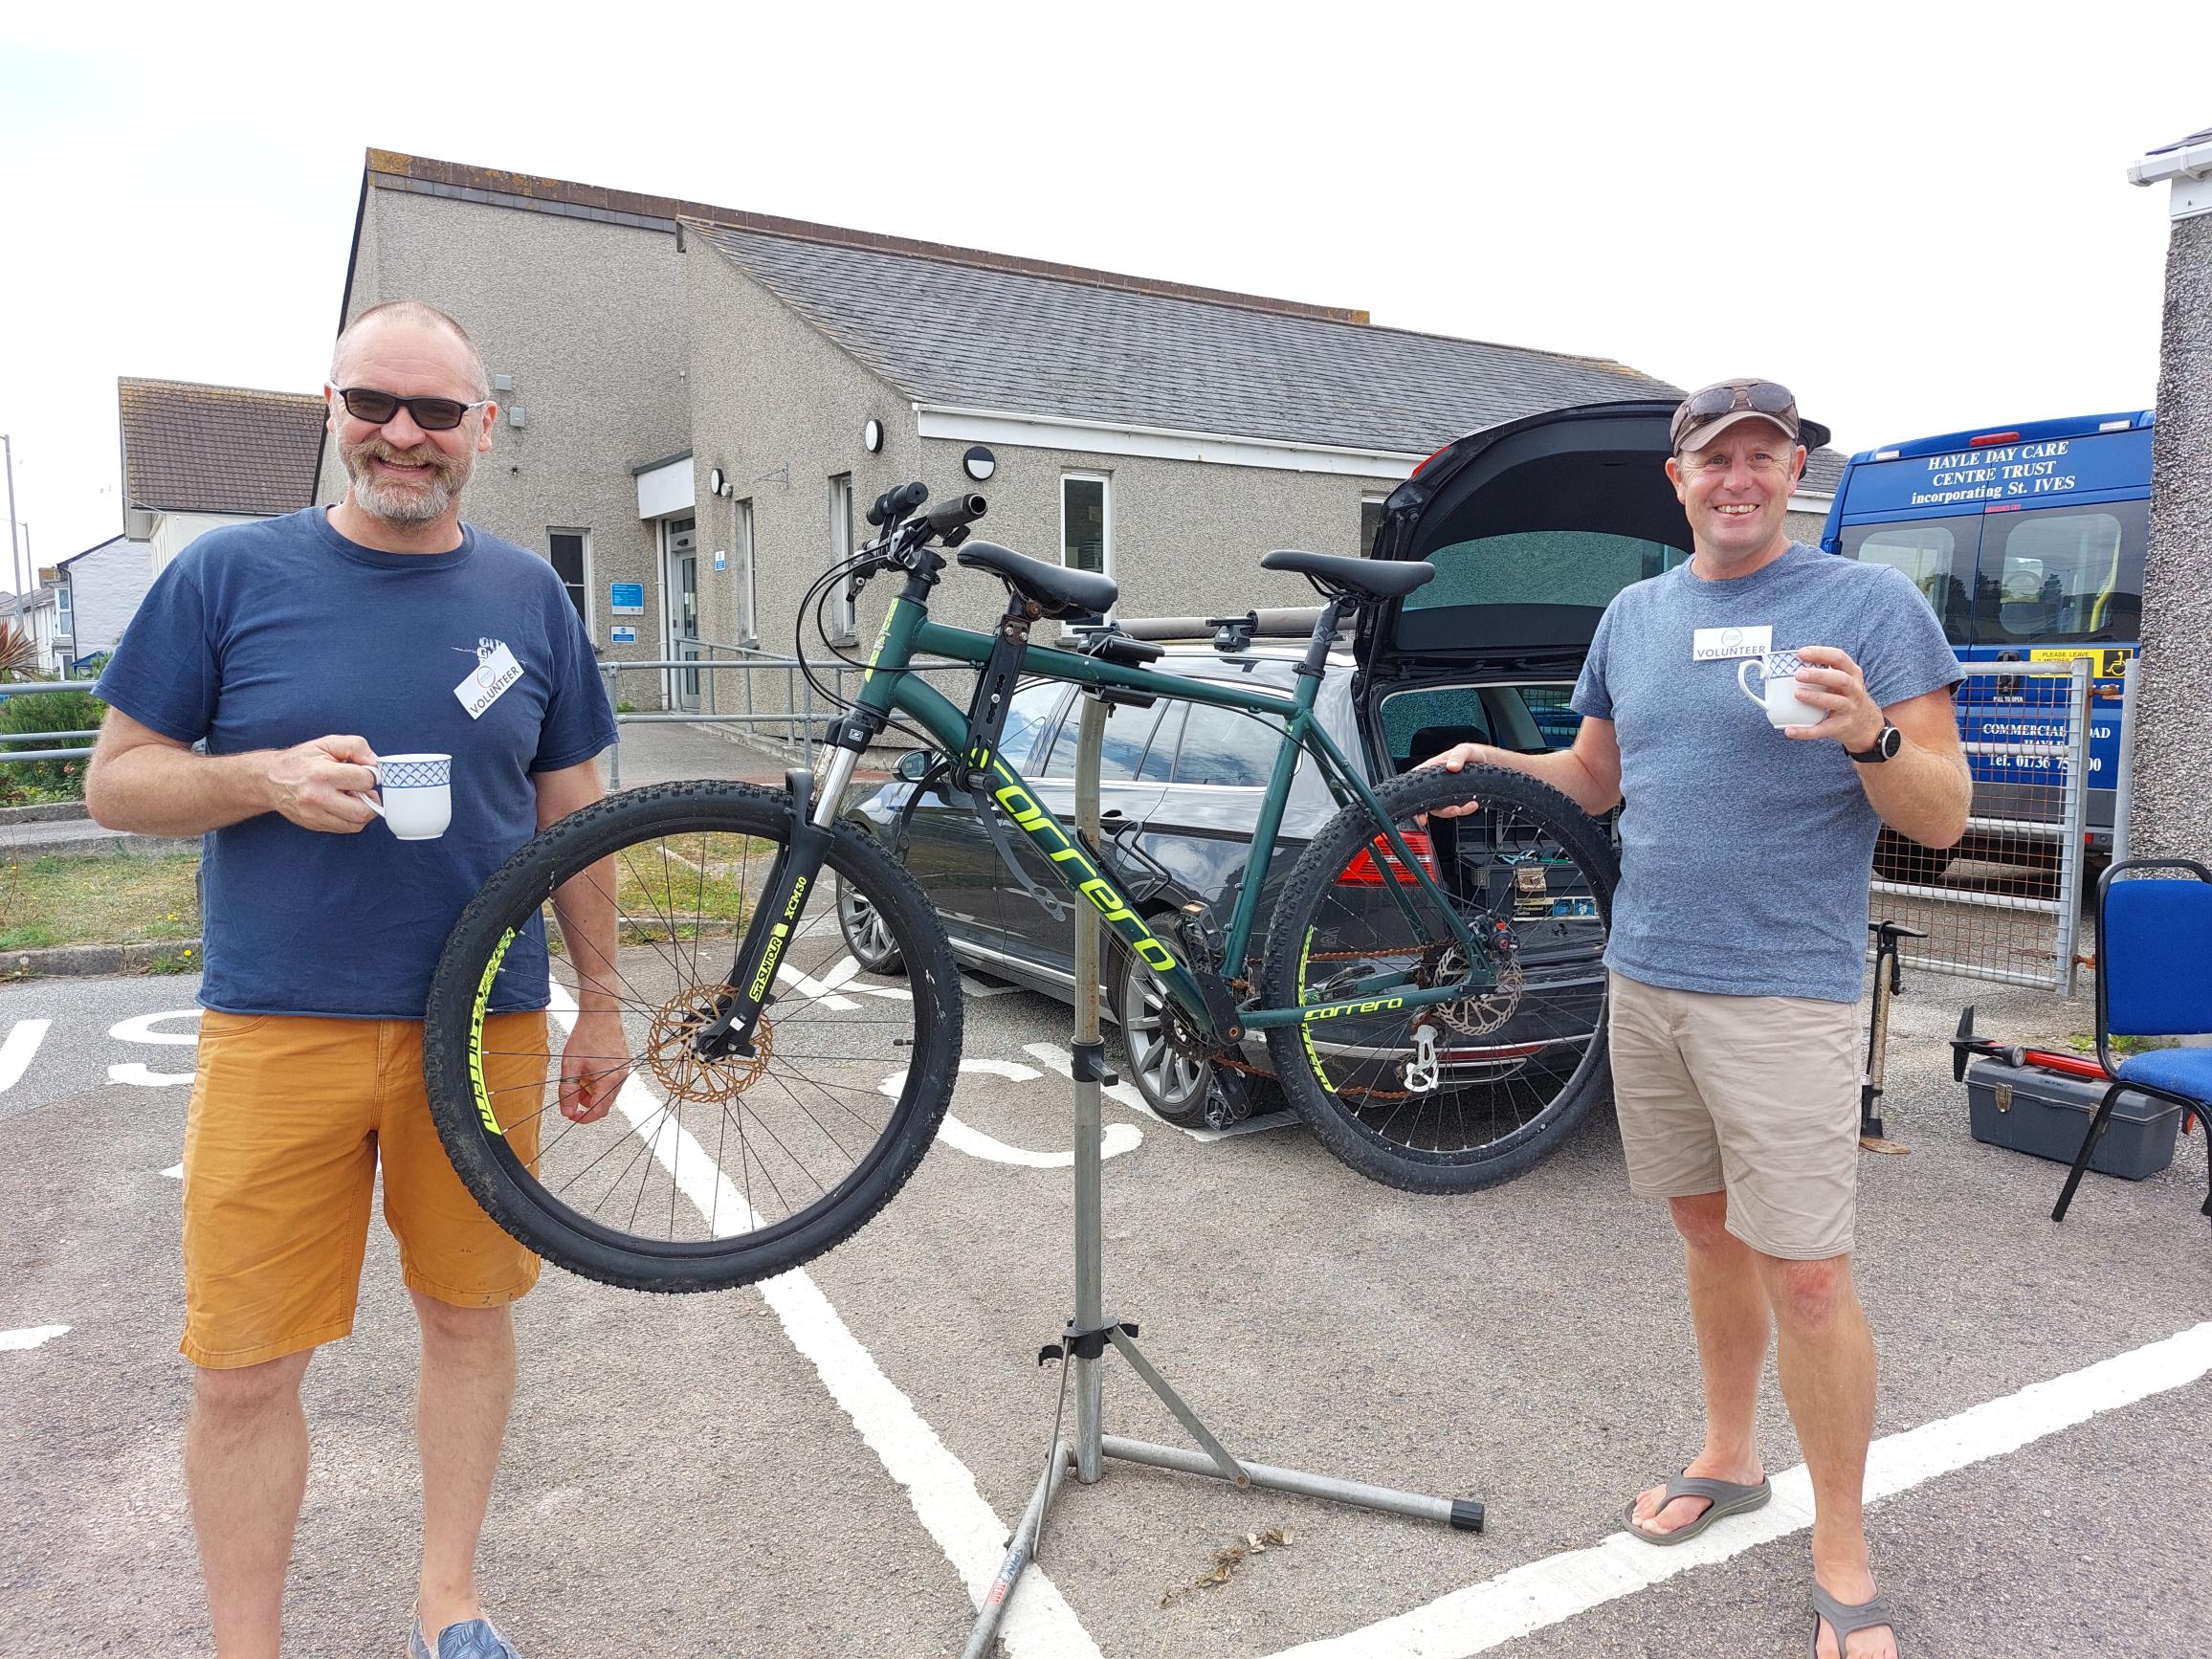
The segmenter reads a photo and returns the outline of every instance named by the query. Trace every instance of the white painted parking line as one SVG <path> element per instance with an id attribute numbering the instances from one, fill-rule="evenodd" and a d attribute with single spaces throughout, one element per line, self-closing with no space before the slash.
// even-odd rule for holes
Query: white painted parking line
<path id="1" fill-rule="evenodd" d="M 1177 1129 L 1196 1140 L 1207 1142 L 1285 1127 L 1298 1121 L 1294 1114 L 1284 1110 L 1254 1116 L 1223 1130 L 1169 1124 L 1151 1109 L 1136 1087 L 1124 1081 L 1105 1086 L 1101 1093 L 1120 1105 L 1164 1126 Z M 1073 1078 L 1073 1061 L 1069 1051 L 1056 1045 L 1039 1043 L 1025 1045 L 1026 1051 L 1064 1078 Z"/>
<path id="2" fill-rule="evenodd" d="M 798 1351 L 814 1365 L 825 1385 L 906 1496 L 921 1524 L 947 1558 L 979 1606 L 1001 1565 L 1009 1530 L 980 1492 L 971 1471 L 954 1455 L 852 1335 L 807 1272 L 798 1269 L 756 1286 Z M 747 1208 L 731 1182 L 634 1074 L 618 1092 L 617 1106 L 641 1134 L 652 1123 L 650 1146 L 702 1218 L 730 1216 L 733 1230 Z M 1053 1659 L 1099 1659 L 1099 1649 L 1049 1577 L 1032 1565 L 1000 1626 L 1000 1638 L 1008 1653 Z M 552 1011 L 564 1029 L 573 1029 L 575 1004 L 565 985 L 552 985 Z"/>
<path id="3" fill-rule="evenodd" d="M 0 1044 L 0 1093 L 5 1093 L 20 1080 L 52 1026 L 51 1019 L 31 1019 L 16 1022 Z"/>
<path id="4" fill-rule="evenodd" d="M 137 1043 L 190 1047 L 198 1042 L 197 1023 L 204 1012 L 200 1007 L 194 1007 L 144 1014 L 121 1021 L 109 1028 L 108 1035 L 113 1039 Z M 190 1031 L 171 1032 L 153 1029 L 157 1025 L 167 1021 L 188 1019 L 195 1023 Z"/>
<path id="5" fill-rule="evenodd" d="M 159 1173 L 166 1177 L 181 1181 L 184 1173 L 184 1167 L 181 1161 L 176 1164 L 164 1169 Z"/>
<path id="6" fill-rule="evenodd" d="M 1072 1168 L 1074 1152 L 1038 1153 L 1007 1143 L 983 1133 L 949 1112 L 941 1121 L 936 1139 L 957 1150 L 984 1161 L 1029 1168 Z M 1016 1063 L 982 1058 L 962 1058 L 958 1069 L 961 1073 L 996 1075 L 1016 1082 L 1035 1081 L 1043 1075 L 1036 1069 Z M 1101 1128 L 1100 1159 L 1109 1159 L 1140 1145 L 1143 1134 L 1133 1125 L 1116 1123 Z M 883 1079 L 878 1091 L 896 1101 L 903 1090 L 908 1073 L 903 1069 Z"/>
<path id="7" fill-rule="evenodd" d="M 1347 1634 L 1285 1649 L 1272 1659 L 1465 1659 L 1692 1570 L 1809 1528 L 1813 1517 L 1809 1477 L 1803 1464 L 1774 1475 L 1770 1504 L 1684 1543 L 1660 1549 L 1615 1532 L 1602 1544 L 1543 1559 Z M 2196 1382 L 2212 1370 L 2212 1320 L 2166 1338 L 1920 1427 L 1877 1440 L 1870 1449 L 1865 1491 L 1870 1504 L 1963 1468 L 2002 1456 L 2098 1415 Z"/>
<path id="8" fill-rule="evenodd" d="M 123 1062 L 110 1065 L 106 1070 L 109 1083 L 142 1087 L 170 1087 L 191 1084 L 195 1078 L 192 1073 L 157 1073 L 141 1062 Z"/>
<path id="9" fill-rule="evenodd" d="M 67 1333 L 72 1327 L 65 1325 L 49 1325 L 5 1331 L 0 1331 L 0 1351 L 13 1351 L 33 1349 Z"/>

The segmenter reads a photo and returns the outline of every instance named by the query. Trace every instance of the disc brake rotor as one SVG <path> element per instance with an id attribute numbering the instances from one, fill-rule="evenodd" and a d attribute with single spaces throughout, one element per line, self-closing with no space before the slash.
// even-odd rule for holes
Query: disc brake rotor
<path id="1" fill-rule="evenodd" d="M 1429 1010 L 1453 1030 L 1463 1035 L 1484 1035 L 1502 1028 L 1517 1009 L 1524 984 L 1520 966 L 1516 959 L 1506 955 L 1493 962 L 1494 983 L 1473 996 L 1440 1004 Z M 1455 946 L 1444 950 L 1435 966 L 1435 983 L 1441 985 L 1464 977 L 1469 971 L 1466 956 Z"/>
<path id="2" fill-rule="evenodd" d="M 690 986 L 662 1006 L 653 1016 L 645 1060 L 656 1080 L 672 1098 L 705 1104 L 725 1101 L 745 1092 L 765 1070 L 774 1046 L 772 1025 L 764 1010 L 757 1022 L 751 1057 L 733 1054 L 718 1056 L 700 1052 L 695 1043 L 699 1032 L 719 1017 L 719 1000 L 731 994 L 725 984 Z"/>

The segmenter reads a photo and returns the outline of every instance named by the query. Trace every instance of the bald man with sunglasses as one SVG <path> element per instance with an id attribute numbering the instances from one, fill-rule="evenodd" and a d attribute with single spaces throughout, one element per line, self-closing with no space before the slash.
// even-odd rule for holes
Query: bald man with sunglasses
<path id="1" fill-rule="evenodd" d="M 403 300 L 365 311 L 339 338 L 325 397 L 347 490 L 337 505 L 209 532 L 164 569 L 104 672 L 99 693 L 110 705 L 88 776 L 88 807 L 101 824 L 153 834 L 204 836 L 203 1017 L 184 1159 L 185 1334 L 180 1348 L 195 1366 L 186 1470 L 218 1659 L 276 1659 L 286 1574 L 309 1463 L 299 1386 L 316 1347 L 349 1334 L 377 1177 L 422 1338 L 416 1423 L 423 1484 L 424 1541 L 409 1653 L 415 1659 L 520 1659 L 481 1607 L 474 1563 L 516 1381 L 512 1304 L 535 1283 L 540 1264 L 477 1207 L 443 1156 L 422 1088 L 421 1022 L 429 979 L 453 919 L 490 874 L 540 828 L 599 798 L 595 758 L 616 736 L 581 620 L 547 560 L 462 523 L 459 500 L 496 416 L 478 354 L 457 322 L 428 305 Z M 614 925 L 608 873 L 594 869 L 554 894 L 582 1011 L 557 1050 L 547 1032 L 548 960 L 540 929 L 520 937 L 492 990 L 486 1083 L 507 1100 L 541 1100 L 550 1070 L 558 1113 L 584 1122 L 607 1114 L 624 1073 L 616 1002 L 587 965 L 612 960 Z M 451 826 L 431 838 L 402 840 L 378 819 L 379 756 L 450 756 Z M 539 1117 L 520 1111 L 508 1134 L 521 1156 L 534 1156 Z"/>
<path id="2" fill-rule="evenodd" d="M 1621 805 L 1622 869 L 1606 952 L 1613 1087 L 1632 1192 L 1666 1200 L 1683 1245 L 1707 1416 L 1704 1445 L 1679 1476 L 1647 1489 L 1626 1507 L 1625 1529 L 1649 1545 L 1677 1545 L 1772 1495 L 1756 1440 L 1757 1400 L 1766 1346 L 1778 1334 L 1780 1382 L 1810 1471 L 1815 1505 L 1812 1650 L 1818 1659 L 1896 1659 L 1895 1629 L 1870 1571 L 1860 1509 L 1874 1402 L 1874 1352 L 1851 1275 L 1860 1074 L 1858 1014 L 1871 852 L 1882 823 L 1929 847 L 1952 846 L 1964 831 L 1971 785 L 1950 702 L 1961 671 L 1927 604 L 1900 570 L 1829 556 L 1789 539 L 1784 517 L 1807 458 L 1794 395 L 1773 381 L 1737 378 L 1693 391 L 1673 412 L 1666 472 L 1690 523 L 1692 560 L 1618 593 L 1600 622 L 1571 704 L 1583 717 L 1571 749 L 1534 756 L 1465 743 L 1429 763 L 1504 765 L 1543 779 L 1595 815 Z M 1777 726 L 1745 692 L 1751 663 L 1793 683 L 1809 723 Z"/>

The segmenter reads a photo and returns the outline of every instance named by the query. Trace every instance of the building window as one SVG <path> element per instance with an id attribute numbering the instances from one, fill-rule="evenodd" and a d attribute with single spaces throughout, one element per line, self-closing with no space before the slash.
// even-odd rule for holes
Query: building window
<path id="1" fill-rule="evenodd" d="M 830 563 L 834 567 L 850 557 L 853 549 L 852 488 L 851 474 L 835 476 L 829 480 L 829 502 L 830 543 Z M 849 596 L 849 583 L 841 577 L 832 593 L 830 611 L 834 645 L 857 644 L 857 620 L 854 601 Z"/>
<path id="2" fill-rule="evenodd" d="M 1108 477 L 1093 474 L 1064 474 L 1062 481 L 1062 542 L 1064 566 L 1111 576 L 1113 572 Z"/>
<path id="3" fill-rule="evenodd" d="M 1361 497 L 1360 516 L 1359 552 L 1361 557 L 1371 557 L 1376 540 L 1382 526 L 1385 498 L 1374 496 Z"/>
<path id="4" fill-rule="evenodd" d="M 591 626 L 588 599 L 589 578 L 588 531 L 578 529 L 550 529 L 548 533 L 549 560 L 567 591 L 588 636 Z"/>
<path id="5" fill-rule="evenodd" d="M 750 498 L 735 502 L 734 550 L 736 561 L 735 576 L 740 645 L 752 646 L 759 644 L 754 506 Z"/>

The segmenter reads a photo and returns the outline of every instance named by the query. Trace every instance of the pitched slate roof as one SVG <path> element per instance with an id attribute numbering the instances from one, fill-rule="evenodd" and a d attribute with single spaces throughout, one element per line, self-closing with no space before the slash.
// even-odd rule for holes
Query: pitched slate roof
<path id="1" fill-rule="evenodd" d="M 118 379 L 125 504 L 164 511 L 277 515 L 312 504 L 325 406 L 319 396 L 125 377 Z"/>
<path id="2" fill-rule="evenodd" d="M 1680 396 L 1679 388 L 1609 361 L 1428 335 L 1004 268 L 995 264 L 911 254 L 687 220 L 688 227 L 883 379 L 922 404 L 1418 455 L 1480 427 L 1563 405 L 1643 396 Z"/>
<path id="3" fill-rule="evenodd" d="M 1810 451 L 1800 485 L 1800 493 L 1832 496 L 1838 487 L 1847 459 L 1844 453 L 1831 448 L 1823 447 Z"/>

